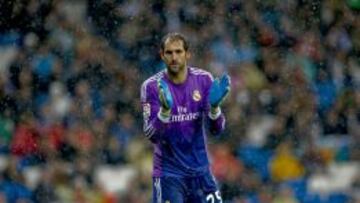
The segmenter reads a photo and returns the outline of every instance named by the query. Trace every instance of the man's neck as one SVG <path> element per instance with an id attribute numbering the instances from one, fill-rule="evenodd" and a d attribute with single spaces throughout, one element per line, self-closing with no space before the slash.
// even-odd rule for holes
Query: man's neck
<path id="1" fill-rule="evenodd" d="M 169 78 L 173 83 L 178 84 L 184 83 L 187 77 L 187 74 L 188 68 L 185 66 L 183 70 L 184 71 L 181 71 L 176 74 L 172 74 L 169 72 L 167 72 Z"/>

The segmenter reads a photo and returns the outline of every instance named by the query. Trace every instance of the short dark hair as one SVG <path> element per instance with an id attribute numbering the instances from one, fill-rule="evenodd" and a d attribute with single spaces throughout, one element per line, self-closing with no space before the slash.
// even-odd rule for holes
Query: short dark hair
<path id="1" fill-rule="evenodd" d="M 183 44 L 185 51 L 188 51 L 189 47 L 189 43 L 187 39 L 184 35 L 181 34 L 176 32 L 171 32 L 173 33 L 169 33 L 164 36 L 161 41 L 161 50 L 164 50 L 165 46 L 165 44 L 167 41 L 167 40 L 171 41 L 175 41 L 180 40 L 184 43 Z"/>

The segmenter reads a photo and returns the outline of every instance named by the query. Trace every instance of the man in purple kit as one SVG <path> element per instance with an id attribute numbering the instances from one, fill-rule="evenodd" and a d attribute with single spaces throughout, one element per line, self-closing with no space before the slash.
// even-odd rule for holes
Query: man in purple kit
<path id="1" fill-rule="evenodd" d="M 206 145 L 206 127 L 215 136 L 224 130 L 225 119 L 219 107 L 230 91 L 230 77 L 225 74 L 219 79 L 214 80 L 209 72 L 187 65 L 187 60 L 191 57 L 188 48 L 188 43 L 184 36 L 178 33 L 170 33 L 164 37 L 161 43 L 160 55 L 167 68 L 144 81 L 141 88 L 141 99 L 143 111 L 145 136 L 154 144 L 153 171 L 153 203 L 220 203 L 222 200 L 214 178 L 209 168 L 209 163 Z"/>

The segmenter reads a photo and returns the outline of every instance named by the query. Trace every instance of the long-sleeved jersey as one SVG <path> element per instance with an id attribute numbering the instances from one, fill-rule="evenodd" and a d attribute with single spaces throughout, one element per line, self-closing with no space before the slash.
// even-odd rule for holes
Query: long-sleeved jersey
<path id="1" fill-rule="evenodd" d="M 209 112 L 210 108 L 208 100 L 209 91 L 213 80 L 212 76 L 209 72 L 193 67 L 188 67 L 186 81 L 180 84 L 176 84 L 169 80 L 165 70 L 158 73 L 144 81 L 141 88 L 141 101 L 143 110 L 144 126 L 144 132 L 146 137 L 150 139 L 154 146 L 153 169 L 153 177 L 159 177 L 166 176 L 185 177 L 201 175 L 208 170 L 209 164 L 206 143 L 206 128 L 208 127 L 211 133 L 217 135 L 224 129 L 225 121 L 224 115 L 220 112 L 218 116 L 212 117 Z M 160 103 L 158 93 L 157 80 L 162 77 L 168 85 L 172 95 L 174 104 L 171 110 L 171 117 L 167 120 L 163 119 L 158 113 L 160 108 Z"/>

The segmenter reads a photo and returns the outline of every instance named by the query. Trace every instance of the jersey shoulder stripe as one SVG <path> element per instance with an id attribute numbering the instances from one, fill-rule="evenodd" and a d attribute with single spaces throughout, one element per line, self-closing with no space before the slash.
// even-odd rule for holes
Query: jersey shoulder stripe
<path id="1" fill-rule="evenodd" d="M 141 101 L 146 101 L 146 96 L 147 88 L 150 83 L 154 81 L 156 81 L 164 76 L 164 71 L 161 71 L 159 72 L 154 75 L 150 77 L 146 80 L 143 83 L 141 87 Z"/>
<path id="2" fill-rule="evenodd" d="M 208 76 L 212 81 L 213 79 L 213 77 L 211 73 L 202 69 L 197 68 L 193 67 L 190 68 L 190 73 L 194 74 L 195 75 L 201 75 Z"/>
<path id="3" fill-rule="evenodd" d="M 149 83 L 153 81 L 158 80 L 158 79 L 163 77 L 164 75 L 164 71 L 161 71 L 157 73 L 156 74 L 150 77 L 146 80 L 143 82 L 143 86 L 145 86 Z"/>

